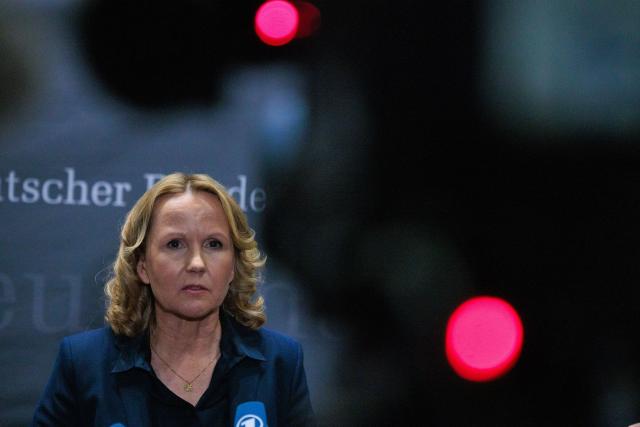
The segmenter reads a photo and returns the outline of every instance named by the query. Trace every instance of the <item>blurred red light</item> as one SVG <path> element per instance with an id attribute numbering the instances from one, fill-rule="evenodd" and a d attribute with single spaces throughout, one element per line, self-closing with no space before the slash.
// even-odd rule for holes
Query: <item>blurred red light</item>
<path id="1" fill-rule="evenodd" d="M 512 368 L 516 362 L 520 354 L 523 342 L 523 327 L 519 316 L 515 309 L 505 301 L 498 298 L 485 296 L 473 298 L 460 305 L 451 316 L 447 326 L 445 343 L 447 359 L 456 373 L 465 379 L 473 381 L 489 381 L 500 377 Z"/>
<path id="2" fill-rule="evenodd" d="M 321 15 L 319 9 L 312 3 L 305 1 L 296 1 L 294 4 L 298 11 L 299 15 L 299 25 L 296 38 L 303 38 L 311 36 L 317 31 L 320 26 L 321 20 Z"/>
<path id="3" fill-rule="evenodd" d="M 280 46 L 288 43 L 294 38 L 298 30 L 299 19 L 299 15 L 295 6 L 288 1 L 278 0 L 271 0 L 262 4 L 257 11 L 255 17 L 255 31 L 259 38 L 265 43 L 272 46 Z"/>

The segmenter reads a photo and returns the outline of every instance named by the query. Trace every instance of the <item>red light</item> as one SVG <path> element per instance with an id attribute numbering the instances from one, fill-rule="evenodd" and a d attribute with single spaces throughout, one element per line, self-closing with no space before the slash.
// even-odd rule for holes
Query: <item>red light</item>
<path id="1" fill-rule="evenodd" d="M 445 343 L 447 359 L 456 373 L 465 379 L 473 381 L 489 381 L 497 378 L 509 371 L 515 364 L 520 354 L 523 342 L 523 328 L 520 318 L 514 308 L 505 301 L 494 297 L 477 297 L 469 300 L 460 305 L 451 316 L 447 326 Z"/>
<path id="2" fill-rule="evenodd" d="M 259 38 L 265 43 L 272 46 L 281 46 L 291 41 L 295 36 L 298 29 L 299 17 L 296 7 L 287 1 L 279 0 L 271 0 L 262 4 L 255 14 L 255 31 Z"/>

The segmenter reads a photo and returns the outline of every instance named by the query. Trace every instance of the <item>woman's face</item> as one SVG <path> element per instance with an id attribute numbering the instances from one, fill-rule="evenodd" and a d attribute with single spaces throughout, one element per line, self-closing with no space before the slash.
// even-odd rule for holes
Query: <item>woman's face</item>
<path id="1" fill-rule="evenodd" d="M 142 281 L 150 285 L 155 299 L 156 313 L 173 315 L 179 318 L 191 320 L 201 319 L 217 312 L 224 300 L 234 275 L 234 248 L 227 219 L 218 198 L 213 194 L 195 191 L 163 196 L 157 200 L 152 217 L 152 224 L 147 237 L 146 249 L 137 266 L 137 271 Z"/>

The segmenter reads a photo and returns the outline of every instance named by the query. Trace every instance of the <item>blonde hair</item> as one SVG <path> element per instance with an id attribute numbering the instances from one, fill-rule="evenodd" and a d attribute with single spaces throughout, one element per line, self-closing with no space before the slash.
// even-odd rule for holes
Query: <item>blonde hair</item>
<path id="1" fill-rule="evenodd" d="M 256 329 L 266 322 L 263 297 L 256 295 L 260 271 L 266 261 L 258 249 L 254 231 L 249 226 L 245 215 L 234 199 L 221 184 L 205 174 L 192 174 L 174 173 L 164 177 L 144 193 L 128 214 L 122 229 L 118 254 L 113 266 L 112 276 L 105 286 L 105 291 L 108 301 L 105 319 L 116 334 L 134 336 L 149 328 L 154 320 L 154 299 L 150 286 L 145 285 L 138 276 L 136 268 L 139 260 L 145 249 L 146 240 L 151 224 L 152 215 L 156 201 L 163 195 L 183 193 L 187 191 L 204 191 L 215 195 L 220 201 L 229 225 L 235 252 L 235 274 L 223 303 L 223 309 L 243 325 Z"/>

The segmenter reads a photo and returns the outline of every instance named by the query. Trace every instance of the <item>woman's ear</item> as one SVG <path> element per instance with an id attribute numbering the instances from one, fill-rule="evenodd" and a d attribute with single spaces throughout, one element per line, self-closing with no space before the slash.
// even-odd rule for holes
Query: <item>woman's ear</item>
<path id="1" fill-rule="evenodd" d="M 141 255 L 137 263 L 136 270 L 140 279 L 143 283 L 148 284 L 150 283 L 147 272 L 146 268 L 145 259 L 144 255 Z"/>

